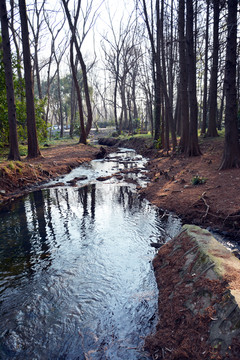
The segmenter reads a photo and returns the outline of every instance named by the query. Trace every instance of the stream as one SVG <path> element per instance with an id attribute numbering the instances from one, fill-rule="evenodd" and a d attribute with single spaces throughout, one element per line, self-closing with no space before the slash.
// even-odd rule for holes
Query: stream
<path id="1" fill-rule="evenodd" d="M 159 210 L 138 196 L 136 188 L 139 183 L 143 187 L 148 183 L 144 166 L 147 160 L 128 149 L 121 149 L 104 160 L 95 160 L 74 170 L 69 174 L 46 185 L 45 189 L 32 192 L 23 198 L 12 203 L 0 212 L 0 359 L 44 360 L 65 359 L 98 359 L 125 360 L 148 359 L 148 355 L 143 349 L 144 337 L 155 331 L 158 293 L 151 262 L 157 251 L 149 244 L 158 242 L 163 243 L 177 234 L 182 226 L 180 221 L 175 215 L 159 216 Z M 69 185 L 74 178 L 74 186 Z"/>

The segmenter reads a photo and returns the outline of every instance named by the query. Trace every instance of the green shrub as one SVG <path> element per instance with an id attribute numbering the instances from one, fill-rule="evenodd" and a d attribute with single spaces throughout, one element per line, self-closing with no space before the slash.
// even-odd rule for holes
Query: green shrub
<path id="1" fill-rule="evenodd" d="M 192 185 L 196 185 L 205 184 L 207 179 L 203 177 L 201 177 L 198 175 L 197 175 L 193 177 L 191 181 Z"/>

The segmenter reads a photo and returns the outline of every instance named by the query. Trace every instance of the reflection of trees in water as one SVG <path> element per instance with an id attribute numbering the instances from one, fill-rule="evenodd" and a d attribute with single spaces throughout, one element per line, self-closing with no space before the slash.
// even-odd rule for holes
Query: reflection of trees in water
<path id="1" fill-rule="evenodd" d="M 57 208 L 65 230 L 65 232 L 62 236 L 66 235 L 66 238 L 70 239 L 69 222 L 69 216 L 67 215 L 70 215 L 71 209 L 69 201 L 68 190 L 66 189 L 61 189 L 61 193 L 59 190 L 60 189 L 54 189 L 55 196 Z M 67 210 L 63 212 L 63 208 L 62 203 L 65 201 Z M 61 195 L 61 200 L 60 197 L 60 193 Z"/>
<path id="2" fill-rule="evenodd" d="M 46 227 L 49 229 L 49 233 L 54 243 L 56 243 L 56 237 L 53 225 L 52 210 L 52 205 L 50 193 L 50 190 L 46 190 L 45 195 L 46 203 L 45 208 L 46 206 L 46 215 L 47 223 Z"/>
<path id="3" fill-rule="evenodd" d="M 136 193 L 131 191 L 130 187 L 126 186 L 122 186 L 116 189 L 120 189 L 119 190 L 117 193 L 117 199 L 118 203 L 122 205 L 124 211 L 128 210 L 133 211 L 139 211 L 142 207 L 142 200 L 140 199 Z"/>
<path id="4" fill-rule="evenodd" d="M 93 184 L 76 189 L 70 188 L 47 189 L 47 190 L 34 192 L 24 199 L 16 202 L 11 207 L 9 211 L 3 212 L 0 221 L 0 270 L 14 275 L 31 274 L 37 269 L 39 264 L 41 269 L 45 269 L 52 264 L 52 249 L 61 245 L 61 239 L 71 239 L 72 233 L 72 219 L 77 219 L 75 226 L 79 227 L 79 239 L 85 239 L 88 233 L 92 231 L 95 225 L 96 217 L 96 211 L 101 211 L 101 206 L 106 200 L 106 195 L 111 201 L 111 205 L 114 209 L 115 204 L 120 204 L 124 212 L 130 211 L 133 212 L 138 211 L 142 206 L 142 202 L 134 192 L 127 186 L 117 186 L 111 185 L 107 188 L 102 184 L 99 185 Z"/>
<path id="5" fill-rule="evenodd" d="M 92 185 L 85 186 L 83 187 L 78 189 L 78 202 L 82 204 L 83 208 L 83 214 L 81 224 L 81 234 L 82 238 L 86 238 L 87 232 L 89 230 L 89 226 L 93 226 L 94 224 L 95 219 L 96 199 L 96 185 L 94 184 Z M 89 208 L 88 210 L 89 205 L 87 204 L 90 204 L 90 209 L 91 219 L 89 219 Z M 88 198 L 88 197 L 90 197 L 90 203 Z"/>
<path id="6" fill-rule="evenodd" d="M 47 225 L 46 221 L 47 215 L 47 208 L 45 205 L 45 200 L 44 196 L 47 193 L 40 191 L 36 191 L 31 193 L 25 203 L 26 220 L 23 226 L 28 229 L 29 234 L 27 238 L 29 239 L 31 248 L 31 255 L 30 259 L 32 271 L 34 270 L 34 266 L 41 261 L 46 259 L 45 268 L 50 266 L 51 262 L 49 240 L 48 242 Z"/>
<path id="7" fill-rule="evenodd" d="M 91 216 L 93 221 L 95 220 L 95 216 L 96 202 L 96 186 L 94 183 L 91 188 Z"/>
<path id="8" fill-rule="evenodd" d="M 41 249 L 41 250 L 43 254 L 49 251 L 49 246 L 46 240 L 47 240 L 47 234 L 46 229 L 47 225 L 45 219 L 45 207 L 43 193 L 42 191 L 38 191 L 33 193 L 33 198 L 35 205 L 34 203 L 36 210 L 36 217 L 38 225 L 38 230 Z"/>
<path id="9" fill-rule="evenodd" d="M 30 235 L 28 231 L 27 224 L 24 202 L 23 200 L 19 200 L 12 206 L 6 211 L 2 212 L 0 220 L 0 271 L 3 272 L 5 277 L 17 276 L 30 271 L 31 273 L 31 259 L 31 250 Z"/>

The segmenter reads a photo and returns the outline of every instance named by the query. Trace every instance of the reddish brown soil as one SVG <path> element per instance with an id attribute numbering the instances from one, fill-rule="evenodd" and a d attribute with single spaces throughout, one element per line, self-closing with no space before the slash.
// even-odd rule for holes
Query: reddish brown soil
<path id="1" fill-rule="evenodd" d="M 150 172 L 151 181 L 147 189 L 142 189 L 142 194 L 148 198 L 151 202 L 161 208 L 174 212 L 180 216 L 185 223 L 192 223 L 205 227 L 210 227 L 228 231 L 238 237 L 240 229 L 240 169 L 235 169 L 220 171 L 218 169 L 220 164 L 223 151 L 223 139 L 218 138 L 216 139 L 203 139 L 201 146 L 202 156 L 189 158 L 182 155 L 170 156 L 160 152 L 150 162 L 148 167 Z M 192 185 L 191 181 L 196 175 L 205 178 L 206 182 L 200 185 Z"/>
<path id="2" fill-rule="evenodd" d="M 0 163 L 0 201 L 3 204 L 29 191 L 32 187 L 41 185 L 42 184 L 61 175 L 68 173 L 74 168 L 85 162 L 88 162 L 96 157 L 96 155 L 99 151 L 99 149 L 88 145 L 76 144 L 74 145 L 62 145 L 54 147 L 49 147 L 41 151 L 41 156 L 35 159 L 31 159 L 23 158 L 21 162 L 13 162 L 5 161 Z"/>

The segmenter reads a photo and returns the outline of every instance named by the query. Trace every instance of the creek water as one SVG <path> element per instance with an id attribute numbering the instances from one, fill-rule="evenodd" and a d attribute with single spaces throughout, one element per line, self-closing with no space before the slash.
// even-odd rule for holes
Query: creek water
<path id="1" fill-rule="evenodd" d="M 155 330 L 157 309 L 157 289 L 151 263 L 156 251 L 149 243 L 154 242 L 163 242 L 172 237 L 179 231 L 181 224 L 179 219 L 173 215 L 160 217 L 157 209 L 137 196 L 136 185 L 127 183 L 125 178 L 117 181 L 115 176 L 102 182 L 95 180 L 100 176 L 104 176 L 121 171 L 128 181 L 139 180 L 143 186 L 147 181 L 144 172 L 144 164 L 146 160 L 129 150 L 122 150 L 106 159 L 93 161 L 76 169 L 60 180 L 64 185 L 36 191 L 11 204 L 0 212 L 0 359 L 46 360 L 63 359 L 147 359 L 148 355 L 143 349 L 144 337 Z M 81 177 L 75 187 L 67 186 L 69 180 Z M 139 171 L 128 172 L 131 168 Z"/>

